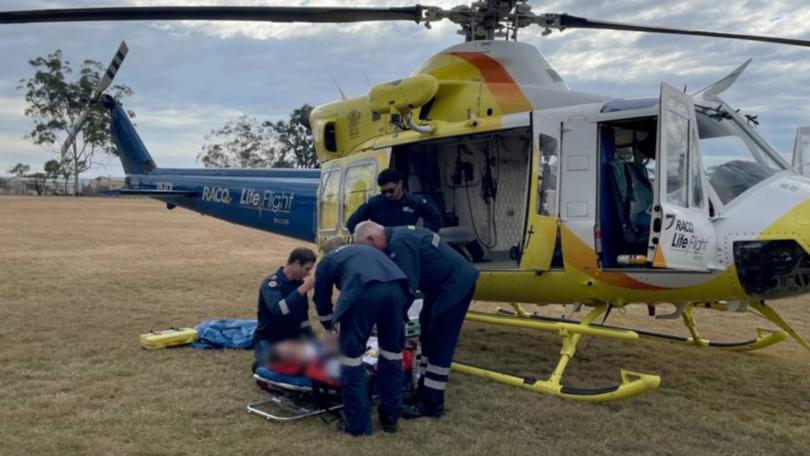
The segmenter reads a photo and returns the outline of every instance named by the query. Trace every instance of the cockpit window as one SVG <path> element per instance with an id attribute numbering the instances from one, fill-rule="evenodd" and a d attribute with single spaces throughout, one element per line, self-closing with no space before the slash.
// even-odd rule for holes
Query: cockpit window
<path id="1" fill-rule="evenodd" d="M 756 184 L 781 171 L 785 168 L 756 143 L 736 122 L 732 117 L 721 108 L 711 108 L 696 106 L 696 113 L 704 171 L 707 178 L 722 202 L 726 204 Z"/>

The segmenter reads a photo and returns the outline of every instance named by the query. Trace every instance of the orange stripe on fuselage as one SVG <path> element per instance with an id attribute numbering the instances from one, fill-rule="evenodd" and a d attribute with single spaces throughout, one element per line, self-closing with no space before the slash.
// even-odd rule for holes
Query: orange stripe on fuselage
<path id="1" fill-rule="evenodd" d="M 603 271 L 596 262 L 596 254 L 593 249 L 584 242 L 575 234 L 562 224 L 561 233 L 562 249 L 566 266 L 571 266 L 581 272 L 599 281 L 612 286 L 636 290 L 653 291 L 660 291 L 670 289 L 667 287 L 658 286 L 642 282 L 624 273 L 615 271 Z"/>
<path id="2" fill-rule="evenodd" d="M 463 59 L 475 66 L 480 71 L 486 85 L 498 103 L 503 115 L 518 112 L 527 112 L 532 110 L 531 104 L 526 97 L 519 86 L 511 77 L 504 67 L 496 60 L 484 54 L 475 52 L 453 52 L 449 54 Z"/>

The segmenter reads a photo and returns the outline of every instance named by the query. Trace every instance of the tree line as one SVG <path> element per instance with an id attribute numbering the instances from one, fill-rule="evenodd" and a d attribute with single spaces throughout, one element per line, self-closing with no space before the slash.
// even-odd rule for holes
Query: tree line
<path id="1" fill-rule="evenodd" d="M 44 172 L 31 173 L 30 164 L 19 163 L 5 170 L 10 174 L 32 180 L 39 195 L 44 190 L 47 182 L 62 180 L 67 194 L 69 181 L 73 179 L 74 194 L 79 194 L 79 176 L 98 164 L 99 156 L 118 156 L 119 152 L 112 139 L 109 124 L 109 112 L 97 102 L 89 106 L 88 118 L 67 150 L 62 155 L 63 143 L 67 138 L 71 127 L 85 109 L 104 70 L 102 64 L 92 59 L 85 59 L 75 71 L 70 62 L 63 57 L 60 49 L 46 56 L 28 60 L 35 73 L 32 77 L 20 80 L 17 90 L 25 90 L 26 109 L 24 114 L 33 120 L 33 129 L 24 137 L 56 155 L 58 159 L 47 160 L 43 165 Z M 226 121 L 224 125 L 206 133 L 197 161 L 210 168 L 233 168 L 280 167 L 313 168 L 318 167 L 308 122 L 312 107 L 305 104 L 292 112 L 287 120 L 264 121 L 245 115 Z M 108 93 L 119 100 L 133 94 L 133 90 L 125 84 L 115 84 L 108 89 Z M 134 119 L 136 114 L 130 110 L 127 115 Z"/>

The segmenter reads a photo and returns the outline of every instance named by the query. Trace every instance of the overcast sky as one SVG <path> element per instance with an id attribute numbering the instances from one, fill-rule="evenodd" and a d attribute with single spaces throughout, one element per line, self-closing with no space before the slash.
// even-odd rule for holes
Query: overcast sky
<path id="1" fill-rule="evenodd" d="M 305 102 L 316 106 L 339 98 L 332 76 L 349 96 L 365 94 L 371 84 L 407 76 L 426 58 L 461 41 L 452 24 L 434 24 L 432 31 L 411 23 L 335 25 L 187 22 L 143 22 L 0 25 L 0 175 L 17 162 L 29 163 L 35 171 L 55 155 L 24 138 L 34 125 L 23 113 L 26 103 L 18 81 L 34 74 L 27 60 L 61 49 L 66 59 L 76 64 L 89 57 L 107 65 L 121 40 L 126 40 L 130 51 L 115 81 L 131 86 L 135 95 L 124 100 L 126 108 L 136 111 L 138 131 L 160 167 L 199 167 L 196 158 L 207 132 L 244 113 L 263 119 L 280 119 Z M 720 78 L 750 57 L 753 64 L 724 96 L 731 105 L 760 116 L 760 133 L 784 154 L 791 151 L 796 127 L 810 124 L 810 48 L 804 48 L 705 38 L 570 29 L 543 38 L 536 27 L 520 31 L 520 40 L 538 46 L 572 89 L 624 98 L 657 97 L 660 81 L 694 91 Z M 805 0 L 733 1 L 702 0 L 660 1 L 612 1 L 562 0 L 531 3 L 535 12 L 562 12 L 591 18 L 810 39 L 810 7 Z M 276 5 L 405 6 L 405 0 L 220 1 L 150 0 L 108 1 L 6 1 L 0 2 L 0 10 L 94 6 L 213 4 Z M 116 159 L 87 173 L 85 177 L 124 174 Z M 420 0 L 420 3 L 447 7 L 460 3 L 442 0 Z"/>

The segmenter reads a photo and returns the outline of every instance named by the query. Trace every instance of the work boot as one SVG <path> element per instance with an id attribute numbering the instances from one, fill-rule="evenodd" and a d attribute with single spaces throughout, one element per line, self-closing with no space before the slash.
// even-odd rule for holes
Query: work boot
<path id="1" fill-rule="evenodd" d="M 364 434 L 360 433 L 353 433 L 349 432 L 346 428 L 346 422 L 345 418 L 341 418 L 337 421 L 336 426 L 336 428 L 338 432 L 343 433 L 347 433 L 355 437 L 362 435 Z"/>
<path id="2" fill-rule="evenodd" d="M 414 405 L 404 407 L 401 417 L 404 419 L 414 419 L 424 417 L 440 418 L 444 413 L 443 407 L 433 408 L 426 407 L 425 404 L 420 402 Z"/>
<path id="3" fill-rule="evenodd" d="M 397 421 L 392 419 L 380 416 L 379 420 L 383 431 L 387 433 L 396 433 L 398 429 Z"/>

